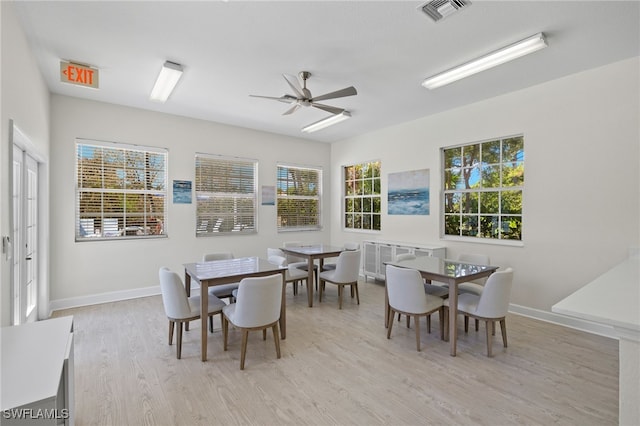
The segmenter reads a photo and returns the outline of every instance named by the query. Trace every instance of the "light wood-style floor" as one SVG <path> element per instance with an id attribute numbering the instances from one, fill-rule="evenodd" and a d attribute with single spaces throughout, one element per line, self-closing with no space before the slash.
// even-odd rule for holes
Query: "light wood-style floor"
<path id="1" fill-rule="evenodd" d="M 618 346 L 617 341 L 514 315 L 507 316 L 509 348 L 503 349 L 498 331 L 494 343 L 494 358 L 485 357 L 484 330 L 459 333 L 458 357 L 450 357 L 448 343 L 439 340 L 438 316 L 434 314 L 431 335 L 422 321 L 422 352 L 415 351 L 415 330 L 406 328 L 404 322 L 395 324 L 391 340 L 387 340 L 384 322 L 384 288 L 380 283 L 360 282 L 360 306 L 346 294 L 343 311 L 337 309 L 337 288 L 327 284 L 327 298 L 308 309 L 305 289 L 294 297 L 290 285 L 287 289 L 287 339 L 282 342 L 282 358 L 277 360 L 271 333 L 264 342 L 260 331 L 250 334 L 245 371 L 239 370 L 240 331 L 230 330 L 230 350 L 223 352 L 220 325 L 209 339 L 209 361 L 200 362 L 199 323 L 194 321 L 185 336 L 181 361 L 175 358 L 175 347 L 167 344 L 168 325 L 159 296 L 58 311 L 54 316 L 74 315 L 76 425 L 398 425 L 618 425 Z"/>

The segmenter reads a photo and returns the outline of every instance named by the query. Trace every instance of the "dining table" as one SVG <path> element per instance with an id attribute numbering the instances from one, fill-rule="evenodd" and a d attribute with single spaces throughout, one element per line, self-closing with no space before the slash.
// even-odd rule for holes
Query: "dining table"
<path id="1" fill-rule="evenodd" d="M 450 356 L 456 356 L 457 334 L 458 290 L 458 284 L 471 281 L 481 278 L 487 277 L 497 270 L 499 266 L 484 265 L 480 265 L 454 260 L 445 259 L 429 256 L 419 256 L 414 259 L 406 260 L 385 262 L 385 265 L 391 265 L 401 267 L 414 269 L 418 271 L 425 280 L 442 282 L 448 284 L 449 312 L 449 328 Z M 388 295 L 385 282 L 385 326 L 387 326 L 390 313 Z"/>
<path id="2" fill-rule="evenodd" d="M 337 257 L 345 248 L 341 246 L 334 246 L 323 244 L 308 244 L 310 245 L 290 246 L 280 248 L 284 253 L 289 255 L 307 259 L 308 265 L 307 264 L 308 271 L 307 286 L 308 306 L 313 307 L 313 279 L 315 260 L 319 259 L 319 268 L 318 273 L 322 272 L 324 258 Z"/>
<path id="3" fill-rule="evenodd" d="M 208 288 L 212 286 L 234 283 L 239 282 L 244 278 L 268 276 L 278 273 L 282 275 L 282 295 L 281 312 L 279 321 L 281 338 L 286 340 L 286 333 L 285 276 L 286 268 L 270 263 L 266 260 L 256 257 L 242 257 L 238 258 L 184 264 L 185 270 L 185 285 L 188 297 L 190 296 L 191 288 L 191 282 L 194 281 L 200 285 L 201 296 L 200 300 L 202 313 L 208 312 Z M 201 356 L 203 363 L 207 358 L 207 314 L 201 316 Z"/>

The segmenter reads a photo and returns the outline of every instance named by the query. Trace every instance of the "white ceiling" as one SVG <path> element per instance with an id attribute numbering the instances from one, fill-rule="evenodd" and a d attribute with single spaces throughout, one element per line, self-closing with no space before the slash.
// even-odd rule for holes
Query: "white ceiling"
<path id="1" fill-rule="evenodd" d="M 640 55 L 640 1 L 473 1 L 469 7 L 436 23 L 417 8 L 426 1 L 228 1 L 183 2 L 149 1 L 123 2 L 101 1 L 27 1 L 14 3 L 47 85 L 55 93 L 191 117 L 330 143 L 415 119 L 623 59 Z M 291 92 L 281 74 L 295 74 L 305 69 L 313 74 L 307 86 L 315 96 L 354 85 L 359 95 L 322 102 L 349 110 L 354 118 L 313 134 L 303 134 L 299 129 L 329 114 L 316 108 L 303 108 L 291 115 L 281 115 L 290 105 L 269 100 L 250 98 L 249 94 L 276 96 Z M 549 47 L 523 58 L 430 92 L 420 85 L 426 77 L 539 32 L 545 33 Z M 150 101 L 148 96 L 161 66 L 166 59 L 183 64 L 186 70 L 174 93 L 164 105 Z M 100 69 L 100 90 L 79 87 L 59 82 L 60 59 L 94 65 Z"/>

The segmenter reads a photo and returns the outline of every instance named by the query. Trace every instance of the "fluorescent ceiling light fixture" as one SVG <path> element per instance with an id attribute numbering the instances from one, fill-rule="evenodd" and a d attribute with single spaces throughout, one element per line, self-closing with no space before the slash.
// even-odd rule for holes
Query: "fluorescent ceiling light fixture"
<path id="1" fill-rule="evenodd" d="M 183 67 L 179 64 L 168 61 L 166 61 L 163 65 L 150 95 L 150 100 L 164 103 L 171 94 L 182 75 L 183 71 Z"/>
<path id="2" fill-rule="evenodd" d="M 351 118 L 351 114 L 347 111 L 343 111 L 342 113 L 333 115 L 321 120 L 306 126 L 302 128 L 302 132 L 311 133 L 325 128 L 343 121 L 347 119 Z"/>
<path id="3" fill-rule="evenodd" d="M 476 59 L 425 79 L 421 84 L 428 89 L 434 89 L 448 84 L 520 57 L 534 52 L 543 48 L 547 47 L 546 39 L 543 33 L 539 33 Z"/>

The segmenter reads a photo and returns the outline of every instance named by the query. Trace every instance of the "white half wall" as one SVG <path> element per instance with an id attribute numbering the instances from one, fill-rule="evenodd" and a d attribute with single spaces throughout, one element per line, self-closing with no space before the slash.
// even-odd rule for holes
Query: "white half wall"
<path id="1" fill-rule="evenodd" d="M 109 299 L 109 294 L 132 294 L 139 290 L 153 292 L 149 287 L 158 286 L 158 267 L 166 266 L 182 274 L 184 263 L 199 261 L 205 252 L 230 251 L 236 256 L 266 256 L 266 247 L 281 246 L 284 241 L 329 242 L 329 226 L 323 231 L 278 233 L 276 227 L 276 206 L 258 206 L 258 233 L 253 235 L 195 238 L 196 214 L 195 199 L 193 204 L 172 204 L 170 188 L 166 227 L 169 238 L 136 240 L 75 242 L 74 234 L 75 216 L 75 139 L 82 138 L 168 148 L 168 186 L 172 185 L 173 180 L 194 180 L 196 152 L 258 159 L 258 189 L 263 185 L 276 186 L 276 163 L 318 166 L 323 169 L 324 203 L 323 223 L 329 222 L 329 207 L 330 145 L 171 115 L 57 95 L 52 95 L 51 205 L 51 292 L 52 306 L 71 306 L 83 301 Z"/>
<path id="2" fill-rule="evenodd" d="M 335 207 L 331 217 L 333 243 L 378 239 L 420 243 L 435 243 L 447 246 L 447 256 L 454 259 L 460 252 L 487 252 L 493 264 L 515 269 L 512 303 L 523 307 L 550 312 L 552 305 L 627 258 L 629 248 L 638 246 L 640 241 L 640 120 L 640 65 L 637 57 L 460 108 L 333 144 L 331 161 L 334 168 L 331 183 L 332 203 Z M 524 246 L 518 247 L 452 241 L 440 238 L 441 147 L 480 141 L 514 134 L 524 134 L 526 154 L 523 231 Z M 382 232 L 368 233 L 343 231 L 340 207 L 342 203 L 342 179 L 337 167 L 376 159 L 382 160 Z M 430 168 L 430 216 L 387 216 L 387 178 L 389 173 Z M 429 91 L 425 91 L 425 102 L 429 102 Z"/>

